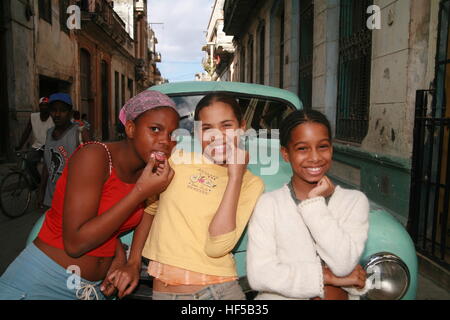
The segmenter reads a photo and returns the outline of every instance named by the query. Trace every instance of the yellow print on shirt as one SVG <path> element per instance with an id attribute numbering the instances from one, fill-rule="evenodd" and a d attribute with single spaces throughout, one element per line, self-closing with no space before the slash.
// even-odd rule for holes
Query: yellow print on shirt
<path id="1" fill-rule="evenodd" d="M 198 172 L 190 177 L 190 179 L 188 183 L 188 188 L 195 190 L 206 195 L 210 193 L 217 185 L 216 185 L 215 181 L 218 177 L 211 174 L 210 174 L 201 169 L 197 169 Z"/>

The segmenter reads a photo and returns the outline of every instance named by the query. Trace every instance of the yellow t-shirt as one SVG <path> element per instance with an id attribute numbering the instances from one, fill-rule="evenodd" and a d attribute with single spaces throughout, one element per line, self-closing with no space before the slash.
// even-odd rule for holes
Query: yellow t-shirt
<path id="1" fill-rule="evenodd" d="M 168 188 L 160 195 L 160 199 L 147 207 L 146 213 L 155 215 L 150 232 L 143 250 L 143 256 L 153 261 L 209 275 L 224 276 L 237 276 L 234 259 L 231 252 L 240 238 L 252 213 L 258 199 L 264 189 L 264 185 L 261 179 L 247 170 L 243 179 L 236 217 L 236 229 L 229 233 L 215 237 L 209 237 L 209 226 L 220 204 L 228 182 L 228 168 L 209 163 L 206 158 L 195 154 L 205 163 L 193 164 L 178 164 L 174 156 L 170 160 L 170 164 L 175 172 L 174 178 Z M 193 153 L 187 155 L 194 157 Z"/>

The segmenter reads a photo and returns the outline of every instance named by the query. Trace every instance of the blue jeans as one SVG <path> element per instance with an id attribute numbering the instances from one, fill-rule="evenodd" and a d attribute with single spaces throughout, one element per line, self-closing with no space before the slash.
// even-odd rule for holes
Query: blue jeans
<path id="1" fill-rule="evenodd" d="M 88 281 L 67 271 L 61 266 L 54 261 L 32 243 L 30 243 L 12 263 L 0 278 L 0 300 L 76 300 L 80 299 L 85 300 L 104 300 L 105 298 L 99 287 L 102 281 L 94 282 Z"/>
<path id="2" fill-rule="evenodd" d="M 211 285 L 198 291 L 191 294 L 180 294 L 160 292 L 153 291 L 152 300 L 246 300 L 246 297 L 242 289 L 237 281 L 232 281 L 224 283 Z"/>

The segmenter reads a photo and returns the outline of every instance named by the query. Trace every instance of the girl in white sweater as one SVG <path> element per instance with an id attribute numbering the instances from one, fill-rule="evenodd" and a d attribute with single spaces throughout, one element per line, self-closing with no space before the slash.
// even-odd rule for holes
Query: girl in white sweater
<path id="1" fill-rule="evenodd" d="M 364 249 L 368 234 L 368 220 L 369 204 L 365 195 L 358 191 L 345 189 L 334 185 L 326 175 L 331 166 L 333 153 L 330 124 L 324 115 L 317 111 L 300 111 L 292 112 L 281 124 L 280 140 L 283 159 L 291 164 L 293 175 L 291 181 L 281 189 L 261 195 L 249 224 L 249 239 L 247 253 L 247 275 L 251 287 L 260 292 L 257 299 L 354 299 L 363 293 L 367 275 L 358 262 Z"/>

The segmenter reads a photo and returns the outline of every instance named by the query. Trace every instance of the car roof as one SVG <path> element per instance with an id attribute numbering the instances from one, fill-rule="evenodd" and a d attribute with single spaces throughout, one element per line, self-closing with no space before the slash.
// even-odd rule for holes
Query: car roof
<path id="1" fill-rule="evenodd" d="M 147 90 L 155 90 L 168 95 L 190 94 L 219 91 L 220 92 L 229 92 L 253 95 L 254 96 L 269 97 L 290 102 L 296 109 L 302 109 L 303 105 L 297 95 L 287 90 L 269 86 L 238 82 L 228 82 L 206 81 L 189 81 L 185 82 L 181 82 L 167 83 L 151 87 Z"/>

